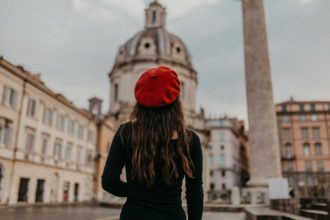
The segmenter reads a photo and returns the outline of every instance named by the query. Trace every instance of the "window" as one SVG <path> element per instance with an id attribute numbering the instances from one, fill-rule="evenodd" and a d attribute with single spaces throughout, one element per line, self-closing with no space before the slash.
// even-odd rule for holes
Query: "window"
<path id="1" fill-rule="evenodd" d="M 13 88 L 8 86 L 4 86 L 2 101 L 2 104 L 8 107 L 15 108 L 17 103 L 18 92 L 14 89 Z"/>
<path id="2" fill-rule="evenodd" d="M 319 156 L 322 155 L 322 147 L 320 143 L 316 143 L 315 146 L 315 154 Z"/>
<path id="3" fill-rule="evenodd" d="M 27 130 L 26 132 L 25 147 L 26 153 L 29 154 L 33 152 L 35 147 L 35 135 L 34 131 L 30 130 Z"/>
<path id="4" fill-rule="evenodd" d="M 310 154 L 310 145 L 306 143 L 303 145 L 304 156 L 309 156 Z"/>
<path id="5" fill-rule="evenodd" d="M 210 190 L 214 190 L 215 188 L 215 184 L 214 183 L 210 183 Z"/>
<path id="6" fill-rule="evenodd" d="M 87 153 L 86 164 L 88 167 L 93 167 L 93 156 L 92 152 L 88 151 Z"/>
<path id="7" fill-rule="evenodd" d="M 150 43 L 148 42 L 144 44 L 144 46 L 146 49 L 150 48 Z"/>
<path id="8" fill-rule="evenodd" d="M 214 173 L 212 169 L 210 172 L 210 176 L 213 176 Z"/>
<path id="9" fill-rule="evenodd" d="M 220 150 L 224 150 L 224 146 L 222 144 L 220 148 L 222 149 Z"/>
<path id="10" fill-rule="evenodd" d="M 307 116 L 305 114 L 301 114 L 299 117 L 300 121 L 302 121 L 302 122 L 307 120 Z"/>
<path id="11" fill-rule="evenodd" d="M 306 160 L 305 165 L 306 172 L 312 172 L 313 168 L 312 167 L 312 162 L 311 161 L 307 161 Z"/>
<path id="12" fill-rule="evenodd" d="M 82 140 L 84 135 L 84 129 L 83 125 L 79 124 L 78 127 L 78 138 Z"/>
<path id="13" fill-rule="evenodd" d="M 302 128 L 301 129 L 301 135 L 303 139 L 308 139 L 308 128 L 304 127 Z"/>
<path id="14" fill-rule="evenodd" d="M 75 131 L 75 124 L 76 124 L 74 120 L 73 119 L 69 119 L 68 122 L 68 134 L 70 135 L 74 135 Z"/>
<path id="15" fill-rule="evenodd" d="M 313 138 L 318 139 L 320 139 L 320 128 L 316 127 L 314 127 L 313 130 Z"/>
<path id="16" fill-rule="evenodd" d="M 46 156 L 47 155 L 48 141 L 48 137 L 42 137 L 42 152 L 41 152 L 43 156 Z"/>
<path id="17" fill-rule="evenodd" d="M 87 142 L 93 144 L 94 144 L 94 132 L 92 130 L 88 130 L 88 137 Z"/>
<path id="18" fill-rule="evenodd" d="M 32 117 L 36 116 L 35 115 L 36 105 L 36 101 L 34 100 L 35 99 L 29 98 L 28 102 L 27 111 L 27 116 Z"/>
<path id="19" fill-rule="evenodd" d="M 226 171 L 222 171 L 221 173 L 222 177 L 225 177 L 226 173 Z"/>
<path id="20" fill-rule="evenodd" d="M 313 102 L 311 105 L 310 103 L 310 110 L 313 112 L 317 111 L 316 110 L 315 105 Z"/>
<path id="21" fill-rule="evenodd" d="M 288 161 L 287 163 L 288 167 L 288 171 L 290 171 L 290 172 L 294 170 L 293 166 L 293 162 L 292 161 Z"/>
<path id="22" fill-rule="evenodd" d="M 62 159 L 62 155 L 61 157 L 62 151 L 62 146 L 60 142 L 55 142 L 54 147 L 53 155 L 55 159 L 60 160 L 58 159 Z"/>
<path id="23" fill-rule="evenodd" d="M 222 189 L 225 190 L 226 188 L 226 184 L 224 183 L 222 183 Z"/>
<path id="24" fill-rule="evenodd" d="M 223 167 L 225 166 L 225 157 L 222 153 L 220 156 L 220 166 Z"/>
<path id="25" fill-rule="evenodd" d="M 312 122 L 313 121 L 317 121 L 318 119 L 318 115 L 316 114 L 312 114 L 311 117 Z"/>
<path id="26" fill-rule="evenodd" d="M 300 112 L 304 112 L 305 111 L 304 106 L 304 104 L 300 104 L 299 106 L 299 110 Z"/>
<path id="27" fill-rule="evenodd" d="M 62 114 L 58 114 L 57 117 L 56 128 L 61 131 L 64 131 L 65 125 L 65 116 Z"/>
<path id="28" fill-rule="evenodd" d="M 52 125 L 53 115 L 53 110 L 50 108 L 45 106 L 44 108 L 43 117 L 43 123 L 50 126 Z"/>
<path id="29" fill-rule="evenodd" d="M 282 135 L 284 139 L 290 139 L 291 135 L 290 136 L 291 131 L 290 128 L 283 128 L 282 133 Z"/>
<path id="30" fill-rule="evenodd" d="M 286 104 L 282 104 L 281 108 L 282 106 L 282 112 L 287 112 L 287 105 Z"/>
<path id="31" fill-rule="evenodd" d="M 118 101 L 118 91 L 119 89 L 118 86 L 119 88 L 118 84 L 114 84 L 114 101 Z"/>
<path id="32" fill-rule="evenodd" d="M 72 152 L 72 144 L 68 144 L 66 148 L 65 156 L 65 160 L 68 162 L 72 161 L 71 160 Z"/>
<path id="33" fill-rule="evenodd" d="M 156 11 L 152 11 L 152 22 L 153 24 L 156 23 L 157 17 L 157 12 Z"/>
<path id="34" fill-rule="evenodd" d="M 213 156 L 211 155 L 209 155 L 209 165 L 212 167 L 214 164 Z"/>
<path id="35" fill-rule="evenodd" d="M 285 115 L 281 117 L 283 123 L 284 122 L 288 122 L 289 120 L 289 116 L 287 115 Z"/>
<path id="36" fill-rule="evenodd" d="M 287 157 L 290 158 L 293 156 L 292 149 L 292 145 L 290 144 L 286 144 L 285 147 L 285 152 Z"/>
<path id="37" fill-rule="evenodd" d="M 220 141 L 224 141 L 224 133 L 225 132 L 221 131 L 219 133 L 219 139 Z"/>
<path id="38" fill-rule="evenodd" d="M 317 171 L 320 172 L 324 172 L 324 165 L 323 161 L 319 160 L 318 162 L 317 160 Z"/>
<path id="39" fill-rule="evenodd" d="M 9 148 L 11 144 L 12 134 L 12 122 L 10 120 L 3 118 L 0 117 L 0 147 L 3 146 L 7 148 Z"/>
<path id="40" fill-rule="evenodd" d="M 76 161 L 79 166 L 81 162 L 81 160 L 82 146 L 77 146 L 77 150 Z"/>

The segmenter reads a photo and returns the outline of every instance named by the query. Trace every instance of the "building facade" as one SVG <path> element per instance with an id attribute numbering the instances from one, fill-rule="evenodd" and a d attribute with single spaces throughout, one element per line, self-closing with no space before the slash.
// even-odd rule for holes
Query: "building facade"
<path id="1" fill-rule="evenodd" d="M 330 101 L 326 102 L 314 101 L 297 101 L 291 98 L 290 100 L 280 103 L 276 105 L 277 120 L 278 124 L 282 166 L 282 172 L 284 177 L 288 178 L 289 184 L 291 187 L 302 186 L 312 186 L 317 185 L 320 179 L 330 175 Z"/>
<path id="2" fill-rule="evenodd" d="M 245 134 L 244 122 L 235 118 L 221 117 L 222 118 L 208 119 L 207 122 L 207 126 L 210 131 L 209 154 L 209 163 L 211 180 L 210 183 L 210 190 L 214 192 L 222 192 L 231 191 L 235 187 L 239 187 L 243 186 L 248 174 L 249 169 L 248 164 L 248 155 L 246 133 Z"/>
<path id="3" fill-rule="evenodd" d="M 209 191 L 209 172 L 207 160 L 208 132 L 204 115 L 204 111 L 196 112 L 197 73 L 192 64 L 190 52 L 182 40 L 177 36 L 167 31 L 165 26 L 166 20 L 166 8 L 155 0 L 145 9 L 145 24 L 144 29 L 138 32 L 126 42 L 120 46 L 112 69 L 109 74 L 110 84 L 110 105 L 109 116 L 114 118 L 117 127 L 123 122 L 128 120 L 128 117 L 135 104 L 134 91 L 135 83 L 144 71 L 149 68 L 164 65 L 176 70 L 181 84 L 181 92 L 180 97 L 183 107 L 184 114 L 187 127 L 194 129 L 199 135 L 203 148 L 203 152 L 204 158 L 203 162 L 204 170 L 204 190 Z"/>
<path id="4" fill-rule="evenodd" d="M 96 152 L 96 137 L 97 127 L 95 118 L 90 112 L 77 107 L 60 93 L 56 93 L 47 87 L 38 75 L 30 73 L 22 67 L 13 65 L 1 57 L 0 62 L 0 204 L 41 203 L 86 201 L 94 199 L 93 185 L 94 181 L 94 159 Z"/>

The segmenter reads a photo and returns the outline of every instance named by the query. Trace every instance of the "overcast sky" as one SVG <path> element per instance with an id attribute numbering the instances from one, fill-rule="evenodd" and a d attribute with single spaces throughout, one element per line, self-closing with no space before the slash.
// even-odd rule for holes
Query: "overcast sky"
<path id="1" fill-rule="evenodd" d="M 65 95 L 80 107 L 87 107 L 87 99 L 95 95 L 104 99 L 104 112 L 108 111 L 109 87 L 108 74 L 113 64 L 118 47 L 144 26 L 144 9 L 150 1 L 142 0 L 0 0 L 0 54 L 12 63 L 22 65 L 33 73 L 41 73 L 44 81 L 52 89 Z M 167 8 L 167 30 L 182 38 L 187 45 L 193 57 L 193 64 L 198 73 L 197 107 L 204 106 L 208 116 L 228 115 L 246 119 L 246 101 L 245 92 L 241 2 L 236 0 L 160 0 Z M 279 102 L 288 99 L 291 95 L 297 99 L 330 100 L 330 0 L 265 0 L 269 44 L 275 101 Z"/>

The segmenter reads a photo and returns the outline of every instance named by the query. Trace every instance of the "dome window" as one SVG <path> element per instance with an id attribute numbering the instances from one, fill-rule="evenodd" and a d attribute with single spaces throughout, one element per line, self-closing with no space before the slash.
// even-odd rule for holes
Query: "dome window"
<path id="1" fill-rule="evenodd" d="M 144 44 L 144 46 L 146 49 L 150 48 L 150 42 L 149 44 L 148 42 Z"/>
<path id="2" fill-rule="evenodd" d="M 182 52 L 181 51 L 181 48 L 180 47 L 176 47 L 177 54 L 178 53 Z"/>

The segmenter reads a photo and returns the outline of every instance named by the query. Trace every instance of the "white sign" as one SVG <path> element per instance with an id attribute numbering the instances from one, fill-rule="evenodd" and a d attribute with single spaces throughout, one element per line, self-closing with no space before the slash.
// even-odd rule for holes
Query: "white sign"
<path id="1" fill-rule="evenodd" d="M 269 193 L 269 199 L 289 199 L 289 191 L 288 180 L 285 178 L 270 178 L 272 179 L 268 179 Z"/>

